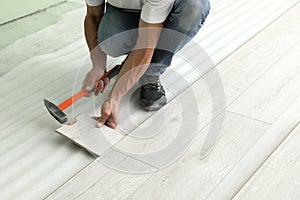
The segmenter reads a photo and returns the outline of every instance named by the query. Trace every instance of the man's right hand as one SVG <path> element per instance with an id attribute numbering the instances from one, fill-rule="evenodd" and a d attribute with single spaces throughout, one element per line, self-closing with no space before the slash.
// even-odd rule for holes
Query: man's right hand
<path id="1" fill-rule="evenodd" d="M 90 92 L 86 97 L 90 97 L 93 94 L 97 95 L 106 91 L 107 91 L 110 80 L 107 78 L 103 79 L 105 80 L 98 80 L 104 75 L 105 71 L 103 69 L 99 69 L 93 68 L 87 73 L 82 85 L 82 89 L 84 89 Z M 93 90 L 97 82 L 98 82 L 98 87 Z"/>

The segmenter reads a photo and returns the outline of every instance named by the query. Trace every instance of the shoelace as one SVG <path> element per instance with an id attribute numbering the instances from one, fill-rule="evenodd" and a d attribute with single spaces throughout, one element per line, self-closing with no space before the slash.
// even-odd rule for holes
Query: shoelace
<path id="1" fill-rule="evenodd" d="M 161 86 L 160 82 L 156 82 L 158 83 L 149 83 L 143 86 L 145 89 L 151 90 L 160 91 L 162 86 Z"/>

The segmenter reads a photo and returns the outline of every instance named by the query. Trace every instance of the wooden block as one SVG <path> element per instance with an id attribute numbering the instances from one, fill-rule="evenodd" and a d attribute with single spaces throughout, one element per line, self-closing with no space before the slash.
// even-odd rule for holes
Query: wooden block
<path id="1" fill-rule="evenodd" d="M 300 199 L 300 126 L 298 122 L 298 126 L 292 131 L 288 137 L 263 165 L 247 183 L 235 197 L 234 199 L 241 199 L 245 200 L 252 199 Z"/>
<path id="2" fill-rule="evenodd" d="M 76 122 L 71 125 L 61 125 L 63 126 L 55 131 L 60 134 L 86 150 L 97 156 L 99 156 L 111 147 L 116 142 L 123 138 L 123 135 L 112 129 L 106 126 L 99 128 L 96 127 L 96 121 L 90 117 L 82 114 L 76 117 Z"/>

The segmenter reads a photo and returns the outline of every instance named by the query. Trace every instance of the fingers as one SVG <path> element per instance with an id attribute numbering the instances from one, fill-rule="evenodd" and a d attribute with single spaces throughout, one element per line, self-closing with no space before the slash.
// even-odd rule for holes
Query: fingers
<path id="1" fill-rule="evenodd" d="M 95 81 L 94 78 L 91 77 L 90 74 L 87 74 L 84 80 L 82 85 L 82 89 L 84 89 L 88 91 L 91 91 L 93 89 Z M 86 96 L 87 97 L 91 97 L 89 96 L 93 95 L 93 92 L 89 92 Z"/>
<path id="2" fill-rule="evenodd" d="M 116 108 L 112 110 L 111 118 L 111 122 L 115 125 L 115 128 L 119 122 L 118 119 L 118 108 Z"/>
<path id="3" fill-rule="evenodd" d="M 99 128 L 103 126 L 106 122 L 110 116 L 111 114 L 111 106 L 109 102 L 105 101 L 101 108 L 101 115 L 98 119 L 97 121 L 98 121 L 97 125 L 95 125 Z"/>
<path id="4" fill-rule="evenodd" d="M 95 95 L 99 95 L 97 94 L 105 92 L 108 90 L 108 86 L 110 82 L 109 78 L 105 78 L 103 81 L 99 81 L 99 83 L 95 93 Z"/>
<path id="5" fill-rule="evenodd" d="M 88 91 L 91 91 L 93 89 L 95 82 L 96 79 L 91 77 L 90 75 L 87 75 L 84 81 L 83 88 Z"/>
<path id="6" fill-rule="evenodd" d="M 106 123 L 110 128 L 115 129 L 116 129 L 118 122 L 118 113 L 116 113 L 116 110 L 112 110 L 112 114 L 110 116 L 107 120 Z"/>
<path id="7" fill-rule="evenodd" d="M 95 125 L 99 128 L 101 128 L 106 122 L 108 118 L 109 117 L 105 115 L 101 115 L 97 120 L 99 122 Z"/>
<path id="8" fill-rule="evenodd" d="M 97 95 L 101 92 L 102 93 L 104 86 L 104 85 L 103 81 L 99 81 L 98 83 L 98 87 L 96 88 L 95 95 Z"/>
<path id="9" fill-rule="evenodd" d="M 103 117 L 103 119 L 100 117 L 92 117 L 93 119 L 97 121 L 96 127 L 101 128 L 103 125 L 105 125 L 113 129 L 115 129 L 117 126 L 117 122 L 112 120 L 111 118 L 108 118 L 105 122 L 103 121 L 105 120 Z M 104 122 L 104 124 L 102 123 Z M 99 122 L 100 121 L 102 122 Z"/>
<path id="10" fill-rule="evenodd" d="M 106 125 L 113 129 L 115 129 L 117 126 L 117 122 L 113 116 L 113 115 L 106 113 L 102 113 L 100 117 L 97 118 L 97 122 L 96 126 L 99 128 L 100 128 L 104 125 Z"/>
<path id="11" fill-rule="evenodd" d="M 110 79 L 109 78 L 105 78 L 104 81 L 104 89 L 102 90 L 107 91 L 108 91 L 108 86 L 110 82 Z"/>
<path id="12" fill-rule="evenodd" d="M 117 127 L 118 121 L 118 108 L 115 108 L 115 105 L 112 105 L 110 101 L 105 101 L 101 108 L 101 117 L 98 118 L 96 126 L 99 128 L 100 128 L 104 125 L 106 125 L 113 129 L 114 129 Z"/>
<path id="13" fill-rule="evenodd" d="M 82 89 L 83 89 L 89 92 L 86 96 L 88 97 L 92 95 L 93 95 L 94 91 L 94 90 L 95 84 L 103 74 L 103 69 L 97 69 L 93 68 L 87 73 L 82 85 Z M 104 83 L 100 83 L 99 85 L 101 86 L 97 87 L 97 91 L 95 91 L 98 94 L 103 91 Z M 102 82 L 101 80 L 100 82 Z"/>
<path id="14" fill-rule="evenodd" d="M 116 129 L 117 125 L 117 123 L 113 121 L 107 121 L 106 123 L 110 128 L 115 129 Z"/>

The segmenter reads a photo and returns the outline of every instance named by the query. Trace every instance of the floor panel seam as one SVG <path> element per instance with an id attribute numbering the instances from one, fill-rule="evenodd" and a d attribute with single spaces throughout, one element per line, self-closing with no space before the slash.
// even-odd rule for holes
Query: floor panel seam
<path id="1" fill-rule="evenodd" d="M 245 118 L 253 120 L 259 122 L 269 125 L 273 125 L 272 124 L 271 122 L 267 122 L 259 119 L 248 116 L 234 111 L 229 110 L 225 110 L 228 112 L 239 116 Z"/>

